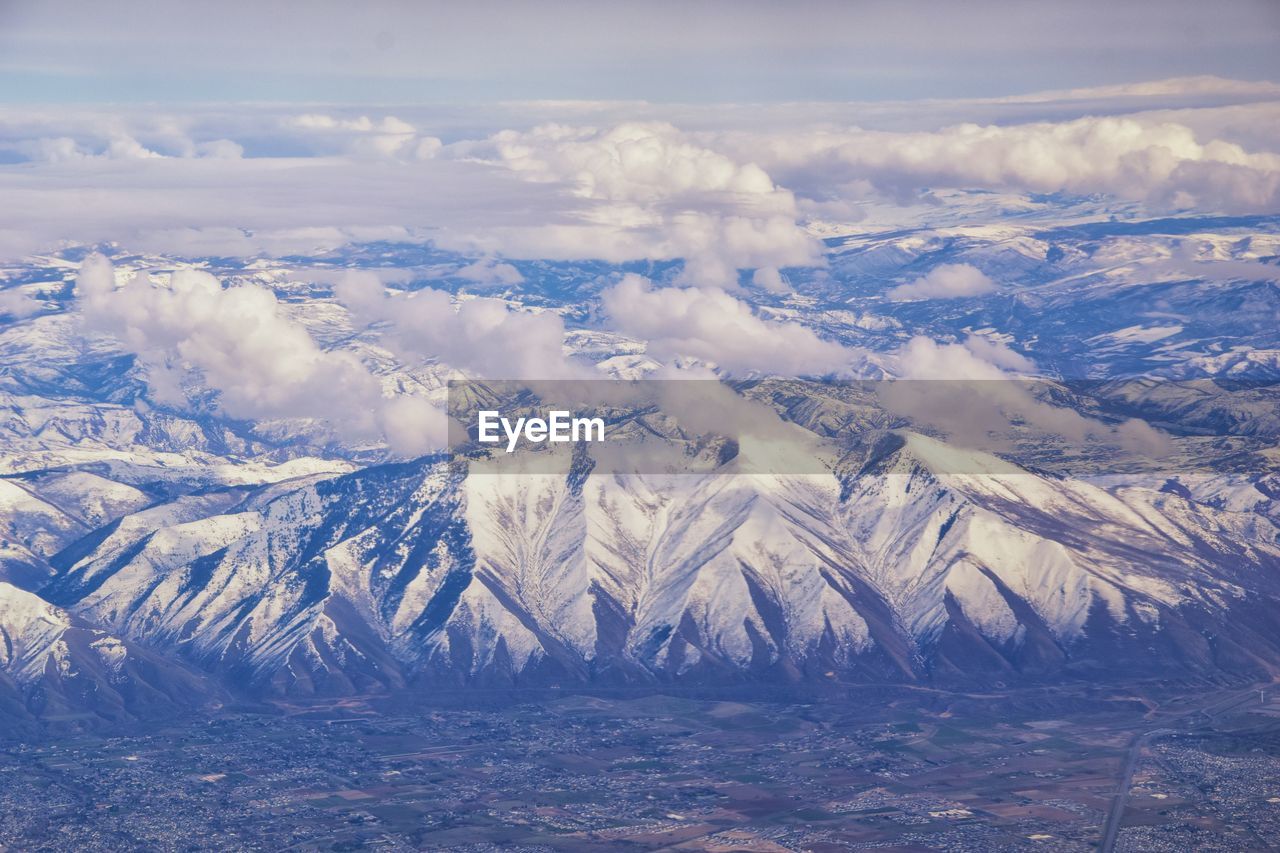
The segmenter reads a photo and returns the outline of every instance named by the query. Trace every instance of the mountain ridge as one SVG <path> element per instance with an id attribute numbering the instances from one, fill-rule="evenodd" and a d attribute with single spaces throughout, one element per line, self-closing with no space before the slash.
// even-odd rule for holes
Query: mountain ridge
<path id="1" fill-rule="evenodd" d="M 645 684 L 823 679 L 940 683 L 1149 676 L 1210 677 L 1258 672 L 1273 652 L 1276 621 L 1250 600 L 1275 602 L 1280 533 L 1265 516 L 1214 509 L 1169 492 L 1124 486 L 1110 489 L 1026 471 L 990 456 L 988 473 L 953 474 L 945 456 L 959 451 L 919 434 L 891 432 L 870 447 L 856 473 L 843 476 L 736 474 L 658 477 L 465 474 L 439 457 L 269 487 L 211 515 L 175 518 L 147 533 L 124 517 L 133 537 L 108 536 L 51 583 L 44 595 L 85 619 L 263 695 L 337 694 L 448 685 Z M 1133 670 L 1102 665 L 1123 658 Z"/>

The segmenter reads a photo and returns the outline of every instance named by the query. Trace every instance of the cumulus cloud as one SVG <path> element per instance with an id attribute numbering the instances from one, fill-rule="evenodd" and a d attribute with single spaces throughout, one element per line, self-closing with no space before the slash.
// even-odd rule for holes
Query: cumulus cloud
<path id="1" fill-rule="evenodd" d="M 198 156 L 214 159 L 237 159 L 244 156 L 244 147 L 229 139 L 216 139 L 200 143 L 195 148 Z"/>
<path id="2" fill-rule="evenodd" d="M 85 150 L 72 137 L 60 136 L 21 140 L 11 144 L 11 149 L 36 162 L 53 164 L 78 161 L 91 155 Z"/>
<path id="3" fill-rule="evenodd" d="M 423 159 L 430 159 L 443 145 L 438 138 L 419 134 L 413 124 L 391 115 L 376 120 L 365 115 L 348 117 L 319 113 L 309 113 L 285 117 L 281 122 L 283 129 L 302 132 L 303 137 L 322 151 L 344 152 L 357 157 Z"/>
<path id="4" fill-rule="evenodd" d="M 104 155 L 110 159 L 121 159 L 125 160 L 157 158 L 163 156 L 157 152 L 147 148 L 130 136 L 121 135 L 115 137 L 109 143 Z"/>
<path id="5" fill-rule="evenodd" d="M 500 300 L 487 298 L 462 299 L 456 303 L 449 293 L 429 288 L 411 293 L 389 294 L 382 282 L 368 271 L 347 273 L 335 286 L 335 294 L 363 327 L 376 324 L 384 340 L 406 362 L 437 360 L 472 377 L 487 379 L 558 379 L 592 375 L 587 367 L 569 359 L 564 350 L 564 322 L 556 313 L 516 311 Z"/>
<path id="6" fill-rule="evenodd" d="M 366 159 L 424 160 L 433 157 L 442 147 L 441 139 L 396 116 L 373 117 L 335 108 L 333 113 L 282 113 L 280 106 L 248 105 L 234 108 L 190 106 L 169 111 L 135 108 L 85 108 L 48 110 L 37 107 L 0 109 L 0 149 L 34 162 L 63 162 L 76 159 L 148 159 L 160 156 L 176 158 L 219 158 L 301 156 L 338 156 Z"/>
<path id="7" fill-rule="evenodd" d="M 520 284 L 525 280 L 520 272 L 511 264 L 503 263 L 491 258 L 485 258 L 463 266 L 454 273 L 455 276 L 474 282 L 479 285 L 508 286 Z"/>
<path id="8" fill-rule="evenodd" d="M 444 415 L 424 400 L 410 397 L 391 398 L 383 394 L 382 383 L 352 354 L 321 349 L 303 327 L 285 316 L 272 291 L 251 284 L 226 289 L 210 274 L 192 269 L 173 272 L 168 287 L 156 286 L 141 272 L 118 288 L 112 264 L 99 254 L 84 260 L 75 284 L 80 310 L 88 329 L 113 335 L 143 363 L 152 397 L 164 404 L 185 408 L 184 379 L 193 375 L 217 394 L 217 406 L 230 417 L 250 420 L 299 418 L 326 421 L 340 439 L 358 442 L 386 440 L 395 452 L 415 455 L 443 445 Z"/>
<path id="9" fill-rule="evenodd" d="M 998 365 L 982 357 L 979 351 L 961 344 L 942 344 L 923 336 L 914 336 L 895 353 L 895 377 L 908 380 L 1002 380 L 1010 378 Z"/>
<path id="10" fill-rule="evenodd" d="M 91 159 L 114 160 L 140 160 L 160 158 L 164 155 L 148 148 L 132 137 L 124 134 L 115 134 L 98 147 L 89 147 L 82 145 L 73 138 L 64 136 L 20 141 L 11 147 L 34 161 L 54 164 L 81 161 Z"/>
<path id="11" fill-rule="evenodd" d="M 757 373 L 786 376 L 817 376 L 848 373 L 865 353 L 824 339 L 797 323 L 762 320 L 748 305 L 722 290 L 672 287 L 655 289 L 647 279 L 629 274 L 602 295 L 602 308 L 616 330 L 648 342 L 648 351 L 657 358 L 690 357 L 709 362 L 730 373 Z"/>
<path id="12" fill-rule="evenodd" d="M 623 123 L 607 130 L 551 124 L 525 132 L 504 131 L 482 141 L 452 146 L 451 156 L 477 159 L 503 166 L 525 181 L 563 186 L 567 194 L 584 202 L 576 211 L 577 222 L 555 223 L 491 234 L 509 255 L 553 257 L 587 257 L 618 261 L 646 258 L 684 258 L 683 283 L 731 288 L 741 268 L 821 265 L 821 245 L 798 225 L 795 198 L 752 162 L 742 163 L 697 143 L 669 123 Z"/>
<path id="13" fill-rule="evenodd" d="M 748 199 L 774 211 L 790 212 L 792 201 L 788 193 L 777 188 L 767 174 L 755 163 L 739 164 L 724 155 L 688 141 L 677 128 L 665 122 L 625 123 L 604 131 L 553 124 L 522 133 L 510 130 L 500 132 L 487 141 L 503 164 L 533 180 L 568 183 L 576 196 L 615 201 L 653 201 L 718 194 Z"/>
<path id="14" fill-rule="evenodd" d="M 42 310 L 42 302 L 27 293 L 17 289 L 0 291 L 0 316 L 8 316 L 15 319 L 21 319 L 35 315 Z"/>
<path id="15" fill-rule="evenodd" d="M 1050 386 L 1046 380 L 1019 377 L 1008 370 L 1029 373 L 1035 364 L 999 343 L 971 336 L 964 344 L 942 343 L 916 335 L 894 354 L 895 380 L 876 384 L 878 395 L 888 410 L 941 433 L 963 446 L 990 451 L 1000 451 L 1015 433 L 1021 432 L 1024 441 L 1039 434 L 1043 440 L 1064 439 L 1076 448 L 1094 440 L 1155 458 L 1169 449 L 1168 438 L 1141 420 L 1131 419 L 1118 424 L 1107 424 L 1088 418 L 1072 409 L 1053 405 L 1040 398 Z"/>
<path id="16" fill-rule="evenodd" d="M 1199 140 L 1191 127 L 1171 121 L 1151 121 L 1138 117 L 1085 117 L 1067 121 L 1006 125 L 959 124 L 936 131 L 823 130 L 801 134 L 735 135 L 722 141 L 739 156 L 750 156 L 792 188 L 819 199 L 834 184 L 865 182 L 891 198 L 913 197 L 922 188 L 950 187 L 1042 192 L 1103 193 L 1146 202 L 1163 209 L 1197 208 L 1235 212 L 1275 211 L 1280 205 L 1280 156 L 1271 152 L 1249 152 L 1238 144 L 1220 139 Z"/>
<path id="17" fill-rule="evenodd" d="M 976 357 L 999 368 L 1021 374 L 1033 374 L 1036 369 L 1035 363 L 1027 357 L 1013 350 L 1005 342 L 975 335 L 968 335 L 963 346 Z"/>
<path id="18" fill-rule="evenodd" d="M 885 296 L 892 301 L 906 301 L 920 299 L 944 299 L 968 297 L 990 293 L 997 289 L 995 282 L 974 266 L 967 264 L 943 264 L 911 282 L 890 289 Z"/>
<path id="19" fill-rule="evenodd" d="M 787 292 L 791 289 L 777 268 L 771 267 L 756 269 L 752 276 L 752 284 L 767 291 L 779 293 Z"/>
<path id="20" fill-rule="evenodd" d="M 472 256 L 613 262 L 684 259 L 678 283 L 732 289 L 746 269 L 760 288 L 779 287 L 771 270 L 824 265 L 820 220 L 852 222 L 870 214 L 883 221 L 883 200 L 919 202 L 923 188 L 1108 194 L 1145 203 L 1148 210 L 1273 211 L 1280 209 L 1280 162 L 1273 139 L 1280 108 L 1274 101 L 1234 107 L 1010 124 L 969 122 L 936 129 L 937 117 L 990 112 L 996 101 L 857 107 L 860 117 L 895 129 L 838 128 L 830 105 L 760 109 L 725 107 L 697 110 L 630 104 L 503 106 L 493 117 L 408 107 L 393 117 L 337 107 L 282 115 L 279 107 L 193 107 L 178 111 L 0 107 L 0 191 L 8 202 L 0 214 L 0 254 L 21 255 L 62 244 L 112 241 L 149 251 L 244 256 L 324 251 L 358 239 L 428 240 Z M 1095 102 L 1042 100 L 1014 103 L 1049 114 Z M 600 126 L 573 126 L 542 121 L 556 113 Z M 541 123 L 528 130 L 492 131 L 506 120 Z M 666 109 L 695 131 L 654 119 Z M 1238 87 L 1250 98 L 1267 97 L 1267 87 Z"/>
<path id="21" fill-rule="evenodd" d="M 282 121 L 286 126 L 312 130 L 328 131 L 332 130 L 351 131 L 366 133 L 373 132 L 385 134 L 412 134 L 415 129 L 412 125 L 393 116 L 388 116 L 376 121 L 364 115 L 354 118 L 344 118 L 312 113 L 288 117 Z"/>

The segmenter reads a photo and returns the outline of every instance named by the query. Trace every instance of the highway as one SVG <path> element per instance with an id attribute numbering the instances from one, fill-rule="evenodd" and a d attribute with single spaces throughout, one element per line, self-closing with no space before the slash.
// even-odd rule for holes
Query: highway
<path id="1" fill-rule="evenodd" d="M 1198 717 L 1203 717 L 1206 721 L 1195 728 L 1177 729 L 1164 727 L 1137 734 L 1131 740 L 1122 765 L 1120 777 L 1104 827 L 1099 847 L 1101 853 L 1113 853 L 1128 802 L 1132 779 L 1143 750 L 1155 739 L 1172 735 L 1210 732 L 1213 722 L 1223 714 L 1259 698 L 1260 689 L 1271 688 L 1273 684 L 1265 684 L 1230 693 L 1225 697 L 1181 716 L 1173 721 L 1189 724 Z"/>

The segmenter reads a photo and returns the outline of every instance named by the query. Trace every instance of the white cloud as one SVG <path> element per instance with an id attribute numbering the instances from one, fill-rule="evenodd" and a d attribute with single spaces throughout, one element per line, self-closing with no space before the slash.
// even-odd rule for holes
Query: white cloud
<path id="1" fill-rule="evenodd" d="M 144 146 L 130 135 L 116 134 L 96 149 L 83 146 L 74 139 L 66 136 L 40 138 L 20 141 L 12 146 L 35 162 L 60 163 L 80 161 L 91 159 L 122 160 L 142 160 L 159 158 L 163 155 Z"/>
<path id="2" fill-rule="evenodd" d="M 317 113 L 310 113 L 285 117 L 281 121 L 282 128 L 293 131 L 301 131 L 303 137 L 322 151 L 344 152 L 352 156 L 379 159 L 384 158 L 429 159 L 440 149 L 442 143 L 438 138 L 419 135 L 414 125 L 394 116 L 385 116 L 380 119 L 373 119 L 365 115 L 348 117 Z"/>
<path id="3" fill-rule="evenodd" d="M 238 159 L 244 155 L 244 147 L 235 142 L 227 139 L 218 139 L 200 143 L 195 147 L 199 156 L 214 159 Z"/>
<path id="4" fill-rule="evenodd" d="M 334 130 L 389 134 L 412 134 L 415 130 L 414 126 L 393 116 L 388 116 L 376 121 L 364 116 L 349 119 L 323 114 L 303 114 L 286 118 L 282 121 L 286 126 L 311 130 Z"/>
<path id="5" fill-rule="evenodd" d="M 1056 406 L 1040 398 L 1049 387 L 1048 380 L 1018 377 L 1006 370 L 1031 373 L 1035 364 L 1000 344 L 971 336 L 964 344 L 945 344 L 917 335 L 894 354 L 895 380 L 876 384 L 879 398 L 888 409 L 949 436 L 951 440 L 966 447 L 994 451 L 1001 450 L 1015 431 L 1022 431 L 1024 440 L 1039 433 L 1063 438 L 1078 447 L 1089 441 L 1099 441 L 1144 454 L 1159 454 L 1168 451 L 1168 438 L 1140 420 L 1131 419 L 1112 426 L 1086 417 L 1072 409 Z"/>
<path id="6" fill-rule="evenodd" d="M 1144 202 L 1147 210 L 1270 211 L 1280 210 L 1280 164 L 1272 132 L 1280 123 L 1278 103 L 1024 123 L 968 123 L 920 130 L 945 117 L 1026 107 L 1048 115 L 1095 102 L 1040 100 L 1004 104 L 994 101 L 856 106 L 858 117 L 899 129 L 867 130 L 813 122 L 846 117 L 855 107 L 824 105 L 669 107 L 641 104 L 510 104 L 485 113 L 407 107 L 388 117 L 330 106 L 323 112 L 281 114 L 279 107 L 191 107 L 176 111 L 0 107 L 0 156 L 32 162 L 0 166 L 0 255 L 22 255 L 62 244 L 110 241 L 145 250 L 237 255 L 294 253 L 335 248 L 364 234 L 390 239 L 426 240 L 473 255 L 526 259 L 627 261 L 685 259 L 681 283 L 733 289 L 741 271 L 823 265 L 823 244 L 799 222 L 806 217 L 852 222 L 881 209 L 883 199 L 918 202 L 922 188 L 983 188 L 1013 192 L 1107 193 Z M 541 121 L 556 111 L 579 120 L 602 120 L 602 128 L 553 124 L 493 133 L 493 123 Z M 1096 96 L 1127 101 L 1188 87 L 1163 84 Z M 1240 97 L 1265 98 L 1266 87 L 1227 87 Z M 676 114 L 696 132 L 652 118 Z M 762 272 L 756 286 L 777 286 L 771 275 Z M 618 121 L 629 114 L 646 116 L 646 121 Z"/>
<path id="7" fill-rule="evenodd" d="M 892 301 L 905 301 L 919 299 L 940 299 L 959 298 L 980 295 L 996 291 L 997 285 L 979 269 L 969 264 L 943 264 L 911 282 L 890 289 L 885 296 Z"/>
<path id="8" fill-rule="evenodd" d="M 531 180 L 568 183 L 576 196 L 613 201 L 653 202 L 683 197 L 700 198 L 710 194 L 723 194 L 738 199 L 752 199 L 767 211 L 789 213 L 793 207 L 789 194 L 777 188 L 766 173 L 753 163 L 739 164 L 724 155 L 689 141 L 678 128 L 664 122 L 624 123 L 607 130 L 548 124 L 525 133 L 509 130 L 496 134 L 483 146 L 466 146 L 473 153 L 491 146 L 500 162 Z"/>
<path id="9" fill-rule="evenodd" d="M 36 162 L 47 163 L 62 163 L 85 159 L 90 154 L 77 144 L 75 139 L 65 136 L 22 140 L 13 144 L 14 149 Z"/>
<path id="10" fill-rule="evenodd" d="M 794 190 L 819 199 L 834 186 L 862 180 L 894 199 L 913 195 L 925 187 L 974 188 L 1042 192 L 1104 193 L 1148 203 L 1161 209 L 1201 209 L 1234 212 L 1270 212 L 1280 207 L 1280 156 L 1271 152 L 1249 152 L 1238 144 L 1218 138 L 1200 142 L 1191 127 L 1171 121 L 1150 121 L 1138 116 L 1101 117 L 1089 116 L 1068 121 L 1005 125 L 960 124 L 935 131 L 891 132 L 854 128 L 801 133 L 737 134 L 724 137 L 722 143 L 739 157 L 752 157 Z"/>
<path id="11" fill-rule="evenodd" d="M 124 135 L 119 135 L 112 139 L 108 144 L 105 155 L 110 159 L 132 160 L 137 159 L 149 159 L 161 157 L 162 155 L 145 147 L 134 138 Z"/>
<path id="12" fill-rule="evenodd" d="M 42 302 L 22 290 L 12 289 L 0 291 L 0 316 L 7 315 L 13 318 L 21 319 L 35 315 L 42 310 Z"/>
<path id="13" fill-rule="evenodd" d="M 792 290 L 776 267 L 766 267 L 755 270 L 752 276 L 752 283 L 756 286 L 771 292 L 784 293 Z"/>
<path id="14" fill-rule="evenodd" d="M 624 123 L 606 130 L 549 124 L 527 132 L 503 131 L 481 142 L 459 143 L 450 149 L 451 155 L 500 164 L 525 181 L 563 186 L 567 194 L 582 201 L 569 221 L 489 233 L 488 240 L 498 242 L 505 254 L 514 256 L 595 258 L 618 261 L 646 258 L 684 258 L 687 264 L 681 281 L 705 286 L 734 287 L 741 268 L 821 265 L 821 245 L 796 223 L 797 210 L 793 196 L 753 163 L 740 163 L 695 142 L 669 123 Z"/>
<path id="15" fill-rule="evenodd" d="M 848 373 L 865 353 L 822 338 L 797 323 L 769 321 L 756 316 L 748 305 L 722 290 L 672 287 L 655 289 L 647 279 L 629 274 L 602 294 L 602 305 L 614 328 L 625 334 L 646 341 L 650 354 L 658 358 L 689 357 L 711 362 L 729 373 L 759 373 L 784 376 L 817 376 Z"/>
<path id="16" fill-rule="evenodd" d="M 924 336 L 914 336 L 896 352 L 894 376 L 907 380 L 1003 380 L 1009 377 L 999 366 L 985 359 L 977 351 L 960 344 L 941 344 Z"/>
<path id="17" fill-rule="evenodd" d="M 225 289 L 211 274 L 194 270 L 174 271 L 168 287 L 154 286 L 142 272 L 118 288 L 111 263 L 98 254 L 84 260 L 75 285 L 81 313 L 89 329 L 113 335 L 144 364 L 151 392 L 159 402 L 180 407 L 188 405 L 181 390 L 184 377 L 194 375 L 217 395 L 218 407 L 230 417 L 251 420 L 286 418 L 318 419 L 327 422 L 341 439 L 361 443 L 385 438 L 396 453 L 417 454 L 444 445 L 444 415 L 421 399 L 384 397 L 381 382 L 350 353 L 322 350 L 304 328 L 285 316 L 272 291 L 251 284 Z"/>
<path id="18" fill-rule="evenodd" d="M 570 359 L 564 351 L 564 321 L 555 313 L 516 311 L 498 299 L 472 298 L 455 302 L 447 292 L 427 288 L 411 293 L 389 294 L 380 279 L 367 272 L 353 272 L 343 277 L 335 287 L 335 296 L 348 308 L 359 325 L 377 324 L 384 341 L 407 363 L 436 360 L 478 379 L 553 379 L 592 375 L 588 368 Z"/>
<path id="19" fill-rule="evenodd" d="M 523 282 L 524 278 L 518 270 L 510 264 L 500 262 L 490 258 L 485 258 L 463 266 L 457 270 L 454 275 L 474 282 L 479 285 L 512 286 Z"/>
<path id="20" fill-rule="evenodd" d="M 416 145 L 413 149 L 413 156 L 419 160 L 427 160 L 437 156 L 442 149 L 443 143 L 438 137 L 426 136 L 417 138 Z"/>
<path id="21" fill-rule="evenodd" d="M 968 335 L 963 346 L 972 354 L 980 359 L 1004 370 L 1033 376 L 1037 366 L 1031 359 L 1011 349 L 1004 342 L 974 335 Z"/>

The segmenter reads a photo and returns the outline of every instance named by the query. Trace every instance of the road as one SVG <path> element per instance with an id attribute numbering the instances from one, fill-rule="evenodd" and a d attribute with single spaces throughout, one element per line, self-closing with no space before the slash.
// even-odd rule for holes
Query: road
<path id="1" fill-rule="evenodd" d="M 1260 689 L 1273 686 L 1266 684 L 1235 691 L 1222 698 L 1181 716 L 1174 721 L 1188 722 L 1202 715 L 1208 722 L 1198 727 L 1180 730 L 1164 727 L 1137 734 L 1131 740 L 1121 769 L 1121 773 L 1104 828 L 1099 848 L 1102 853 L 1113 853 L 1118 834 L 1122 826 L 1134 773 L 1143 749 L 1155 739 L 1171 735 L 1210 731 L 1213 722 L 1223 714 L 1258 698 Z"/>
<path id="2" fill-rule="evenodd" d="M 1120 778 L 1104 828 L 1100 849 L 1104 853 L 1112 853 L 1123 821 L 1123 815 L 1126 808 L 1134 772 L 1143 749 L 1156 737 L 1177 733 L 1174 729 L 1156 729 L 1135 736 L 1131 741 L 1123 764 Z"/>

